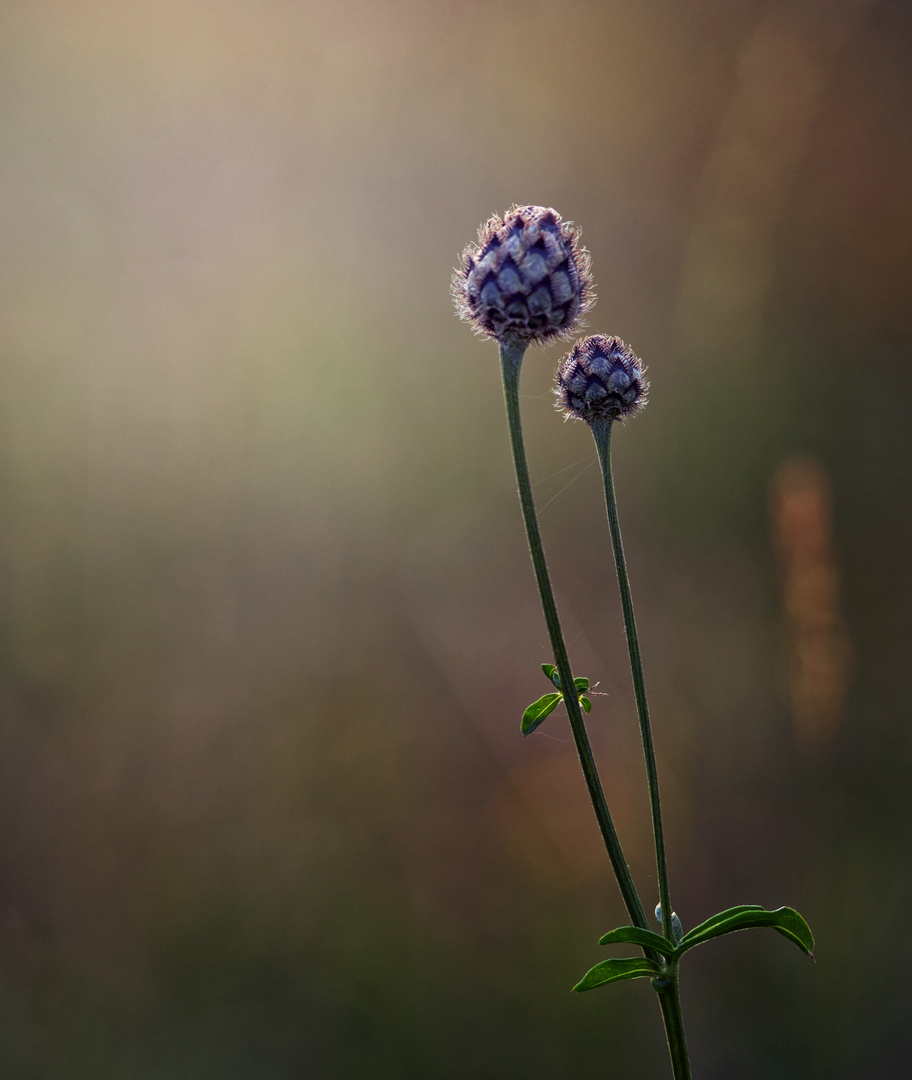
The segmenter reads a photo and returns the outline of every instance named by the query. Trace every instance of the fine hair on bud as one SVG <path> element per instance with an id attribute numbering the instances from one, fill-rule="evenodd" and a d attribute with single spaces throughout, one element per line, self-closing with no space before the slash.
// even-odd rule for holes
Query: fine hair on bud
<path id="1" fill-rule="evenodd" d="M 591 425 L 596 421 L 612 421 L 636 414 L 646 403 L 646 395 L 649 385 L 644 376 L 644 366 L 638 357 L 620 338 L 601 335 L 593 335 L 580 340 L 560 362 L 557 373 L 557 385 L 558 407 L 564 411 L 566 416 L 583 420 Z"/>
<path id="2" fill-rule="evenodd" d="M 480 228 L 478 243 L 469 245 L 463 253 L 461 266 L 454 276 L 452 290 L 458 314 L 478 332 L 503 342 L 511 339 L 542 342 L 571 334 L 579 328 L 581 316 L 594 304 L 594 296 L 588 252 L 580 245 L 578 231 L 553 209 L 539 206 L 513 206 L 503 217 L 493 216 Z"/>

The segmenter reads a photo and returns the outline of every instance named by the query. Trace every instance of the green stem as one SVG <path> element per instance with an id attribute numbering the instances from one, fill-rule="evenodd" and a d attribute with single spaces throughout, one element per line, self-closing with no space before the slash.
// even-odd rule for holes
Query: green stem
<path id="1" fill-rule="evenodd" d="M 668 940 L 673 941 L 672 916 L 656 762 L 642 665 L 631 593 L 620 529 L 611 463 L 610 447 L 613 421 L 594 421 L 592 426 L 603 477 L 607 513 L 617 573 L 638 717 L 645 758 L 654 837 L 663 933 Z M 675 969 L 666 975 L 670 985 L 664 990 L 658 991 L 676 1080 L 691 1077 L 678 990 L 678 975 Z"/>
<path id="2" fill-rule="evenodd" d="M 592 425 L 604 481 L 606 505 L 619 586 L 639 723 L 646 764 L 648 787 L 655 844 L 657 870 L 664 936 L 673 942 L 670 899 L 655 754 L 632 600 L 620 530 L 610 457 L 611 421 L 596 421 Z"/>
<path id="3" fill-rule="evenodd" d="M 519 400 L 519 375 L 526 344 L 518 342 L 501 343 L 500 351 L 509 428 L 520 501 L 532 560 L 555 662 L 562 686 L 571 729 L 596 818 L 629 915 L 633 924 L 647 930 L 649 926 L 626 861 L 609 811 L 589 741 L 577 695 L 573 692 L 574 682 L 551 585 L 533 499 L 521 427 Z"/>
<path id="4" fill-rule="evenodd" d="M 677 971 L 670 979 L 670 985 L 666 990 L 657 992 L 664 1022 L 671 1063 L 675 1080 L 691 1080 L 692 1076 L 690 1066 L 680 1000 Z"/>

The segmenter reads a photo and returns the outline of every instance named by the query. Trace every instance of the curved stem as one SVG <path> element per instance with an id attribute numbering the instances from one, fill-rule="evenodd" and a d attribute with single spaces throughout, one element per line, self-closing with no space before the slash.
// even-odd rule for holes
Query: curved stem
<path id="1" fill-rule="evenodd" d="M 521 363 L 526 347 L 522 342 L 501 343 L 500 351 L 509 428 L 520 501 L 532 560 L 555 662 L 562 685 L 566 690 L 564 700 L 579 758 L 599 827 L 629 915 L 633 925 L 648 929 L 648 923 L 629 870 L 609 811 L 589 741 L 577 695 L 573 692 L 574 682 L 559 620 L 535 510 L 522 433 L 519 402 L 519 379 Z"/>

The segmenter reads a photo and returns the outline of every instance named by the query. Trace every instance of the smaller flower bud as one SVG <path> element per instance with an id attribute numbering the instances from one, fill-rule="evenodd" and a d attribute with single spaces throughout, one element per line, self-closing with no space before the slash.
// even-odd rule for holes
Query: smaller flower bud
<path id="1" fill-rule="evenodd" d="M 576 332 L 581 316 L 594 301 L 588 254 L 580 244 L 577 231 L 552 209 L 538 206 L 513 206 L 503 218 L 494 215 L 480 228 L 478 244 L 470 244 L 463 253 L 461 269 L 454 275 L 452 291 L 459 316 L 480 332 L 501 341 L 513 338 L 528 341 L 544 341 Z"/>
<path id="2" fill-rule="evenodd" d="M 581 419 L 590 424 L 597 420 L 616 420 L 634 414 L 644 406 L 649 385 L 645 378 L 642 362 L 620 338 L 594 335 L 580 340 L 558 366 L 556 392 L 560 406 L 567 416 Z"/>
<path id="3" fill-rule="evenodd" d="M 675 944 L 679 944 L 683 937 L 683 927 L 681 921 L 676 912 L 673 911 L 671 921 L 672 940 Z M 661 903 L 656 905 L 655 914 L 656 918 L 660 926 L 663 926 Z"/>

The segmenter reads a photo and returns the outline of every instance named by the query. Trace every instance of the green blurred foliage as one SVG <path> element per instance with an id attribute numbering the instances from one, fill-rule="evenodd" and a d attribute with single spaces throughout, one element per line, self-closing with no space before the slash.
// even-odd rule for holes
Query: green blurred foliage
<path id="1" fill-rule="evenodd" d="M 495 349 L 454 320 L 448 274 L 483 218 L 516 202 L 548 203 L 582 226 L 600 290 L 590 326 L 626 338 L 650 366 L 651 406 L 616 438 L 618 486 L 660 756 L 675 904 L 687 929 L 732 903 L 793 904 L 815 929 L 816 967 L 769 934 L 737 935 L 686 958 L 683 989 L 696 1075 L 705 1078 L 906 1077 L 912 1064 L 906 967 L 910 757 L 912 304 L 912 19 L 900 0 L 843 4 L 788 0 L 421 4 L 414 0 L 117 2 L 36 0 L 0 11 L 0 747 L 0 1072 L 14 1079 L 467 1077 L 666 1076 L 659 1015 L 645 983 L 571 996 L 571 985 L 604 954 L 596 939 L 624 918 L 559 711 L 525 742 L 516 723 L 549 661 L 511 477 Z M 594 681 L 592 732 L 619 830 L 648 908 L 653 877 L 645 788 L 592 441 L 551 409 L 556 348 L 526 357 L 523 407 L 543 526 L 575 666 Z M 768 491 L 779 466 L 796 454 L 811 455 L 829 479 L 839 603 L 854 656 L 847 697 L 821 738 L 804 739 L 788 702 L 788 638 Z"/>

